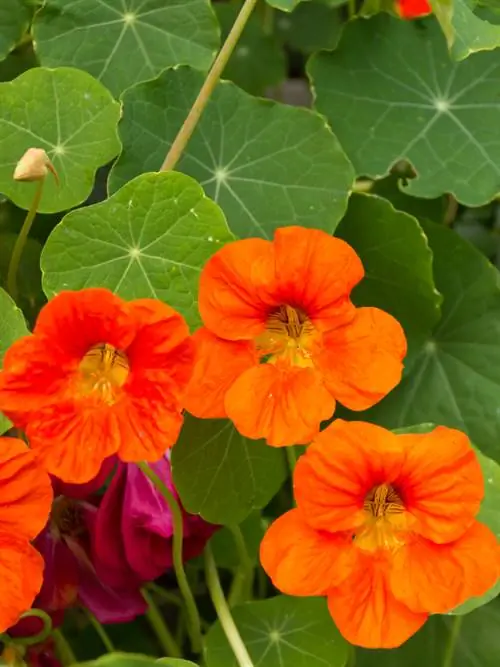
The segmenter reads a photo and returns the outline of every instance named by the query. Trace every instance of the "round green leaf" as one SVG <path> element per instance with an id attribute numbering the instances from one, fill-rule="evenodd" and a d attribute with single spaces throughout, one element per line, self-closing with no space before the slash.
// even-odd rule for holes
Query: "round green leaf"
<path id="1" fill-rule="evenodd" d="M 453 62 L 449 56 L 444 38 L 435 19 L 428 20 L 419 28 L 415 23 L 384 15 L 379 15 L 369 20 L 357 20 L 347 24 L 339 46 L 335 51 L 314 56 L 309 64 L 309 71 L 315 91 L 317 109 L 326 115 L 360 176 L 383 177 L 395 162 L 405 158 L 412 164 L 417 175 L 409 181 L 405 191 L 414 196 L 432 198 L 447 192 L 453 194 L 459 202 L 474 207 L 490 201 L 500 190 L 500 144 L 494 131 L 500 110 L 500 61 L 496 53 L 481 53 L 460 63 Z"/>
<path id="2" fill-rule="evenodd" d="M 206 197 L 198 183 L 183 174 L 168 172 L 141 175 L 104 202 L 70 212 L 56 227 L 49 237 L 43 251 L 41 261 L 44 291 L 49 297 L 64 289 L 79 289 L 90 286 L 107 287 L 126 299 L 149 297 L 158 298 L 180 311 L 192 327 L 198 325 L 197 297 L 199 273 L 205 262 L 223 243 L 232 239 L 221 210 Z"/>
<path id="3" fill-rule="evenodd" d="M 211 419 L 199 420 L 187 415 L 180 437 L 172 451 L 172 468 L 174 481 L 183 505 L 188 512 L 201 515 L 207 521 L 218 524 L 238 524 L 249 515 L 252 510 L 264 507 L 278 491 L 287 475 L 284 452 L 279 449 L 268 446 L 264 441 L 248 439 L 240 435 L 229 421 Z"/>
<path id="4" fill-rule="evenodd" d="M 70 65 L 87 71 L 101 81 L 116 95 L 137 82 L 153 78 L 167 67 L 179 64 L 188 64 L 201 69 L 208 69 L 218 47 L 219 37 L 216 20 L 208 0 L 126 0 L 120 3 L 114 0 L 46 0 L 44 7 L 35 17 L 34 32 L 38 55 L 42 64 L 51 67 Z"/>
<path id="5" fill-rule="evenodd" d="M 405 213 L 395 210 L 387 200 L 371 195 L 355 194 L 350 199 L 347 213 L 335 233 L 352 245 L 361 258 L 367 275 L 353 291 L 353 299 L 356 305 L 378 307 L 392 314 L 403 326 L 409 345 L 409 352 L 405 362 L 406 370 L 410 367 L 423 342 L 429 337 L 440 315 L 441 297 L 435 287 L 432 272 L 432 255 L 425 236 L 416 219 Z"/>
<path id="6" fill-rule="evenodd" d="M 364 418 L 376 421 L 390 427 L 401 427 L 427 421 L 457 428 L 466 432 L 474 443 L 484 452 L 496 460 L 500 460 L 500 422 L 499 418 L 500 374 L 500 283 L 498 270 L 491 265 L 485 257 L 453 231 L 441 225 L 426 222 L 422 224 L 434 256 L 433 270 L 436 287 L 443 296 L 442 315 L 430 337 L 423 343 L 410 371 L 400 384 L 379 404 L 366 413 Z"/>
<path id="7" fill-rule="evenodd" d="M 224 70 L 224 77 L 232 81 L 248 92 L 255 95 L 264 94 L 267 87 L 278 84 L 285 79 L 287 71 L 284 50 L 274 36 L 265 33 L 260 17 L 254 14 L 250 18 L 227 65 Z M 222 30 L 222 39 L 225 40 L 236 19 L 240 8 L 233 4 L 215 4 L 214 8 Z"/>
<path id="8" fill-rule="evenodd" d="M 58 172 L 60 184 L 49 174 L 46 180 L 39 212 L 61 211 L 78 205 L 88 197 L 92 190 L 96 170 L 117 155 L 120 145 L 116 130 L 120 114 L 120 106 L 100 83 L 84 72 L 69 68 L 52 69 L 34 68 L 24 73 L 13 81 L 0 84 L 0 152 L 2 159 L 0 166 L 0 190 L 19 206 L 26 209 L 31 205 L 36 184 L 13 181 L 13 174 L 16 164 L 29 147 L 44 148 Z"/>
<path id="9" fill-rule="evenodd" d="M 12 50 L 29 26 L 31 15 L 30 11 L 25 0 L 6 0 L 0 8 L 0 60 L 6 57 L 8 53 Z"/>
<path id="10" fill-rule="evenodd" d="M 335 627 L 327 609 L 326 600 L 315 598 L 294 598 L 283 596 L 255 602 L 250 602 L 234 608 L 232 612 L 234 620 L 254 664 L 260 667 L 345 667 L 350 647 Z M 207 667 L 239 667 L 218 621 L 210 630 L 206 638 L 205 651 Z"/>
<path id="11" fill-rule="evenodd" d="M 177 168 L 196 178 L 208 193 L 223 209 L 231 229 L 240 237 L 259 236 L 270 238 L 277 227 L 293 224 L 333 231 L 345 210 L 353 178 L 352 167 L 322 118 L 313 112 L 251 97 L 230 82 L 222 82 L 216 88 Z M 110 188 L 115 189 L 142 171 L 151 171 L 159 168 L 203 83 L 203 74 L 188 68 L 169 69 L 155 80 L 134 87 L 123 95 L 124 115 L 120 128 L 124 149 L 111 173 Z"/>

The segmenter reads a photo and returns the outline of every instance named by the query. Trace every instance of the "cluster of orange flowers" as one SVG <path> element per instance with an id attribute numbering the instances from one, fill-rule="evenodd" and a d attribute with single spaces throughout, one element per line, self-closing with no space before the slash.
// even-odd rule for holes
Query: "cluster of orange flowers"
<path id="1" fill-rule="evenodd" d="M 352 410 L 365 410 L 380 400 L 400 382 L 407 341 L 395 318 L 376 308 L 355 308 L 349 294 L 365 273 L 359 257 L 347 243 L 318 230 L 289 227 L 277 230 L 274 240 L 250 239 L 227 244 L 208 261 L 200 278 L 199 307 L 204 326 L 191 336 L 182 316 L 165 304 L 148 298 L 127 302 L 100 288 L 60 293 L 42 309 L 32 334 L 16 342 L 7 352 L 0 376 L 0 408 L 28 437 L 31 451 L 13 439 L 4 440 L 0 471 L 0 540 L 0 569 L 8 586 L 0 616 L 0 632 L 30 605 L 40 584 L 42 564 L 28 541 L 41 529 L 50 507 L 51 493 L 47 474 L 40 474 L 36 465 L 68 482 L 83 483 L 95 477 L 104 459 L 116 453 L 124 461 L 156 461 L 175 443 L 182 425 L 184 408 L 197 417 L 230 418 L 245 437 L 266 439 L 272 447 L 312 442 L 296 467 L 293 483 L 298 507 L 274 522 L 261 545 L 261 562 L 278 589 L 292 595 L 327 595 L 331 613 L 344 636 L 355 645 L 390 648 L 403 642 L 423 624 L 430 613 L 447 612 L 470 597 L 480 595 L 494 585 L 499 575 L 500 553 L 495 535 L 475 520 L 485 490 L 478 461 L 465 434 L 441 427 L 426 435 L 397 435 L 368 423 L 336 421 L 320 434 L 321 422 L 332 417 L 337 400 Z"/>

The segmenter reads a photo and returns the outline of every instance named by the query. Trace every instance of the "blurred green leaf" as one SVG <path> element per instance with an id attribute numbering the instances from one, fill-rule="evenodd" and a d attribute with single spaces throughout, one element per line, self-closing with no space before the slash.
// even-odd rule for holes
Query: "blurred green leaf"
<path id="1" fill-rule="evenodd" d="M 235 544 L 235 539 L 230 528 L 224 528 L 215 533 L 210 542 L 213 553 L 217 566 L 230 569 L 237 568 L 241 563 Z M 248 554 L 254 564 L 258 564 L 260 544 L 265 532 L 265 526 L 260 512 L 254 511 L 239 526 L 244 539 Z"/>
<path id="2" fill-rule="evenodd" d="M 162 665 L 165 667 L 198 667 L 193 662 L 181 659 L 169 658 L 164 658 L 156 659 L 143 655 L 128 653 L 120 653 L 116 652 L 103 656 L 95 660 L 82 663 L 77 663 L 79 667 L 153 667 L 156 665 Z"/>
<path id="3" fill-rule="evenodd" d="M 42 290 L 41 281 L 40 258 L 42 246 L 36 239 L 28 238 L 21 255 L 17 277 L 18 297 L 18 304 L 28 321 L 33 325 L 40 309 L 45 302 L 45 297 Z M 7 277 L 12 251 L 18 234 L 6 233 L 0 233 L 0 281 L 3 287 L 7 288 Z"/>
<path id="4" fill-rule="evenodd" d="M 23 35 L 28 30 L 32 12 L 24 0 L 5 0 L 0 7 L 0 61 L 7 56 L 7 55 L 19 41 Z"/>
<path id="5" fill-rule="evenodd" d="M 338 43 L 343 25 L 339 12 L 334 5 L 330 6 L 324 3 L 311 1 L 299 4 L 291 13 L 281 13 L 275 18 L 276 34 L 291 47 L 305 53 L 311 53 L 315 51 L 334 49 Z"/>

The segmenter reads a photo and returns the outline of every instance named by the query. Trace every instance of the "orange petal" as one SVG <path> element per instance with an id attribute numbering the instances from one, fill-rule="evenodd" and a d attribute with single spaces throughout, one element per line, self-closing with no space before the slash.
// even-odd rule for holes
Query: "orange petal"
<path id="1" fill-rule="evenodd" d="M 318 529 L 334 532 L 353 529 L 363 524 L 365 520 L 363 505 L 366 494 L 381 482 L 390 483 L 398 477 L 404 458 L 404 451 L 398 442 L 397 436 L 382 427 L 362 422 L 346 422 L 342 420 L 336 420 L 316 437 L 305 453 L 299 460 L 295 469 L 294 480 L 294 491 L 298 506 L 303 510 L 309 524 Z"/>
<path id="2" fill-rule="evenodd" d="M 400 324 L 390 315 L 376 308 L 358 308 L 352 322 L 340 328 L 330 331 L 323 336 L 323 348 L 315 359 L 315 363 L 324 376 L 325 384 L 338 401 L 352 410 L 365 410 L 379 401 L 393 389 L 400 381 L 403 369 L 402 361 L 406 354 L 406 339 Z"/>
<path id="3" fill-rule="evenodd" d="M 53 497 L 51 481 L 48 475 L 37 463 L 34 453 L 19 439 L 7 437 L 0 437 L 0 528 L 2 532 L 14 534 L 27 540 L 34 539 L 47 523 Z"/>
<path id="4" fill-rule="evenodd" d="M 227 244 L 210 258 L 202 271 L 199 289 L 199 309 L 204 325 L 219 337 L 231 340 L 249 340 L 263 331 L 269 308 L 280 304 L 274 300 L 274 253 L 272 243 L 262 239 L 247 239 Z"/>
<path id="5" fill-rule="evenodd" d="M 224 402 L 226 393 L 235 380 L 246 370 L 258 364 L 258 358 L 253 343 L 249 341 L 229 341 L 221 339 L 214 335 L 206 328 L 200 328 L 192 337 L 196 347 L 196 355 L 194 371 L 184 401 L 184 406 L 187 411 L 199 418 L 222 418 L 227 417 Z"/>
<path id="6" fill-rule="evenodd" d="M 402 469 L 400 486 L 403 490 L 404 500 L 408 510 L 417 520 L 414 530 L 430 540 L 439 543 L 448 542 L 461 536 L 472 523 L 479 510 L 484 494 L 484 484 L 481 469 L 475 453 L 466 435 L 457 430 L 445 427 L 438 427 L 428 434 L 411 434 L 398 436 L 399 441 L 406 451 L 406 460 Z"/>
<path id="7" fill-rule="evenodd" d="M 274 241 L 276 260 L 276 278 L 282 303 L 300 306 L 306 313 L 320 331 L 326 331 L 350 321 L 354 315 L 354 307 L 349 299 L 350 291 L 363 278 L 364 270 L 360 259 L 354 250 L 346 242 L 320 230 L 291 226 L 276 230 Z"/>
<path id="8" fill-rule="evenodd" d="M 396 3 L 397 10 L 401 17 L 407 19 L 411 19 L 421 17 L 429 14 L 432 12 L 432 8 L 428 1 L 429 0 L 397 0 Z"/>
<path id="9" fill-rule="evenodd" d="M 397 648 L 421 628 L 428 618 L 427 613 L 415 613 L 396 599 L 390 590 L 387 579 L 390 565 L 383 557 L 377 558 L 365 557 L 351 576 L 338 587 L 332 590 L 328 597 L 328 606 L 333 619 L 342 635 L 352 644 L 370 649 L 385 648 Z"/>
<path id="10" fill-rule="evenodd" d="M 435 544 L 428 540 L 420 538 L 403 547 L 394 554 L 389 585 L 394 595 L 409 608 L 416 612 L 447 613 L 471 597 L 480 597 L 496 584 L 500 573 L 499 566 L 500 547 L 494 534 L 485 526 L 475 521 L 467 532 L 456 541 L 446 544 Z"/>
<path id="11" fill-rule="evenodd" d="M 18 621 L 21 614 L 30 609 L 36 595 L 41 588 L 44 564 L 43 558 L 28 542 L 10 534 L 0 533 L 0 579 L 2 583 L 2 603 L 0 607 L 0 632 L 4 632 Z"/>
<path id="12" fill-rule="evenodd" d="M 248 438 L 265 438 L 271 446 L 280 446 L 307 443 L 318 433 L 321 421 L 330 417 L 334 411 L 335 401 L 322 384 L 320 376 L 311 369 L 269 364 L 263 364 L 246 370 L 232 385 L 226 394 L 225 405 L 227 414 L 239 432 Z"/>
<path id="13" fill-rule="evenodd" d="M 261 544 L 260 553 L 261 564 L 275 586 L 285 594 L 305 596 L 325 595 L 332 587 L 341 583 L 350 573 L 356 562 L 357 552 L 352 546 L 351 534 L 343 533 L 332 535 L 312 529 L 307 525 L 299 510 L 295 509 L 286 513 L 273 523 L 267 531 Z"/>

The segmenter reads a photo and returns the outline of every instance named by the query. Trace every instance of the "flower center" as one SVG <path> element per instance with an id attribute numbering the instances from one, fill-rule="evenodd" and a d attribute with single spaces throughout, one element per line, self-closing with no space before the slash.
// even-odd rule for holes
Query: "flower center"
<path id="1" fill-rule="evenodd" d="M 77 537 L 86 533 L 87 529 L 82 508 L 77 502 L 63 496 L 59 496 L 54 501 L 51 513 L 51 524 L 52 530 L 56 537 L 60 538 L 67 537 Z"/>
<path id="2" fill-rule="evenodd" d="M 80 390 L 85 394 L 96 394 L 106 403 L 110 405 L 114 404 L 120 389 L 124 385 L 128 378 L 130 370 L 128 360 L 124 352 L 107 343 L 94 345 L 85 355 L 79 365 L 80 381 Z"/>
<path id="3" fill-rule="evenodd" d="M 267 363 L 275 363 L 279 360 L 287 360 L 293 365 L 301 367 L 313 367 L 311 348 L 316 337 L 316 330 L 306 313 L 300 309 L 287 305 L 282 305 L 268 315 L 265 331 L 254 340 L 262 357 L 269 356 Z"/>
<path id="4" fill-rule="evenodd" d="M 362 550 L 371 552 L 380 549 L 396 549 L 404 543 L 403 534 L 408 528 L 408 516 L 403 502 L 397 491 L 389 484 L 382 484 L 373 488 L 366 496 L 363 505 L 366 517 L 365 522 L 357 532 L 354 538 L 355 545 Z"/>

